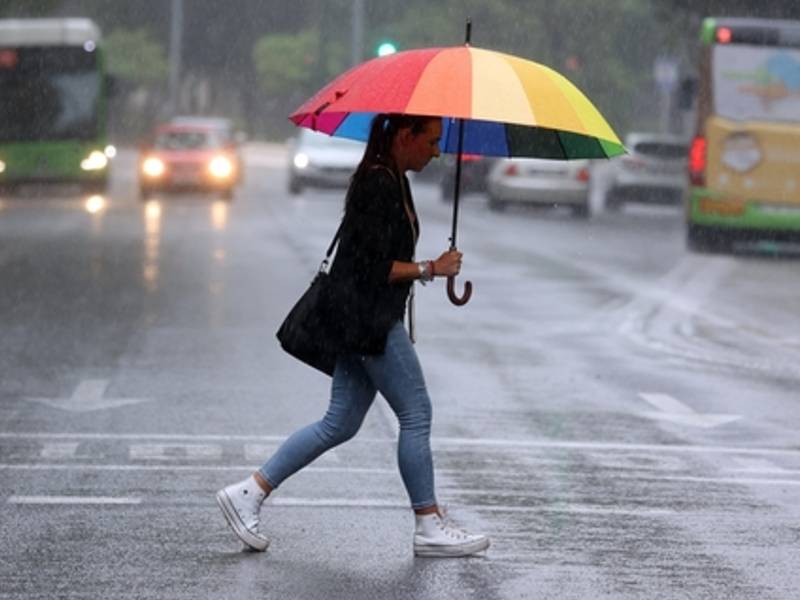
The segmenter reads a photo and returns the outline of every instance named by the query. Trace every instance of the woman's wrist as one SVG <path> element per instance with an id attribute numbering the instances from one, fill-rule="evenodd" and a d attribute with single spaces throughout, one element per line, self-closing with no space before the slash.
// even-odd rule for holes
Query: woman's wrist
<path id="1" fill-rule="evenodd" d="M 420 282 L 424 284 L 432 280 L 435 274 L 433 261 L 428 261 L 418 262 L 417 265 L 419 277 Z"/>

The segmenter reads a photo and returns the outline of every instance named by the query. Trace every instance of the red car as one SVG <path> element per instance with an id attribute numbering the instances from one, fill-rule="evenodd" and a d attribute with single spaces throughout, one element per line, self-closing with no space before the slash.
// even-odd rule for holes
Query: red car
<path id="1" fill-rule="evenodd" d="M 219 192 L 227 200 L 233 199 L 234 190 L 241 177 L 241 163 L 235 144 L 225 138 L 217 128 L 196 124 L 167 124 L 156 127 L 152 142 L 142 149 L 139 165 L 140 196 L 144 199 L 158 191 L 197 190 Z"/>

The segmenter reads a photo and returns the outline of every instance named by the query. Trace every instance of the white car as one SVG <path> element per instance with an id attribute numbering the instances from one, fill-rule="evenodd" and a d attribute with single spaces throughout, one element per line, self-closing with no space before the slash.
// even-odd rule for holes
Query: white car
<path id="1" fill-rule="evenodd" d="M 585 218 L 589 217 L 589 188 L 590 172 L 588 160 L 575 160 L 571 161 L 539 159 L 508 158 L 499 160 L 492 166 L 487 179 L 487 185 L 490 210 L 502 210 L 509 204 L 522 204 L 552 207 L 567 207 L 575 217 Z"/>
<path id="2" fill-rule="evenodd" d="M 288 189 L 291 194 L 300 194 L 305 187 L 339 188 L 348 186 L 351 177 L 363 156 L 365 146 L 363 142 L 334 137 L 304 128 L 300 128 L 296 137 L 289 140 L 289 174 Z"/>
<path id="3" fill-rule="evenodd" d="M 680 205 L 688 186 L 688 158 L 689 142 L 684 138 L 669 134 L 633 132 L 626 136 L 625 143 L 628 154 L 613 159 L 605 196 L 605 204 L 608 209 L 614 210 L 620 208 L 625 202 L 635 202 Z"/>

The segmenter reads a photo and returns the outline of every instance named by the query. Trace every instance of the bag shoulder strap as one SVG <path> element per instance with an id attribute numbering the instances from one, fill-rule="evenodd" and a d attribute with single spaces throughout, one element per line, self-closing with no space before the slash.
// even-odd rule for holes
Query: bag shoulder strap
<path id="1" fill-rule="evenodd" d="M 331 255 L 339 239 L 344 223 L 344 217 L 343 217 L 326 252 L 324 263 L 327 262 Z"/>

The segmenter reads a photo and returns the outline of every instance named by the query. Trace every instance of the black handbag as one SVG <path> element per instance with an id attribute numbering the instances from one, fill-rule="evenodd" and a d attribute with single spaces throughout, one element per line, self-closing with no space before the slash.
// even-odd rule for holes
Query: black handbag
<path id="1" fill-rule="evenodd" d="M 337 243 L 342 229 L 343 221 L 336 232 L 317 273 L 308 288 L 289 312 L 276 334 L 282 348 L 289 354 L 310 366 L 332 377 L 341 344 L 341 335 L 337 330 L 341 325 L 341 321 L 335 314 L 338 305 L 335 299 L 334 287 L 328 272 L 328 262 Z"/>

